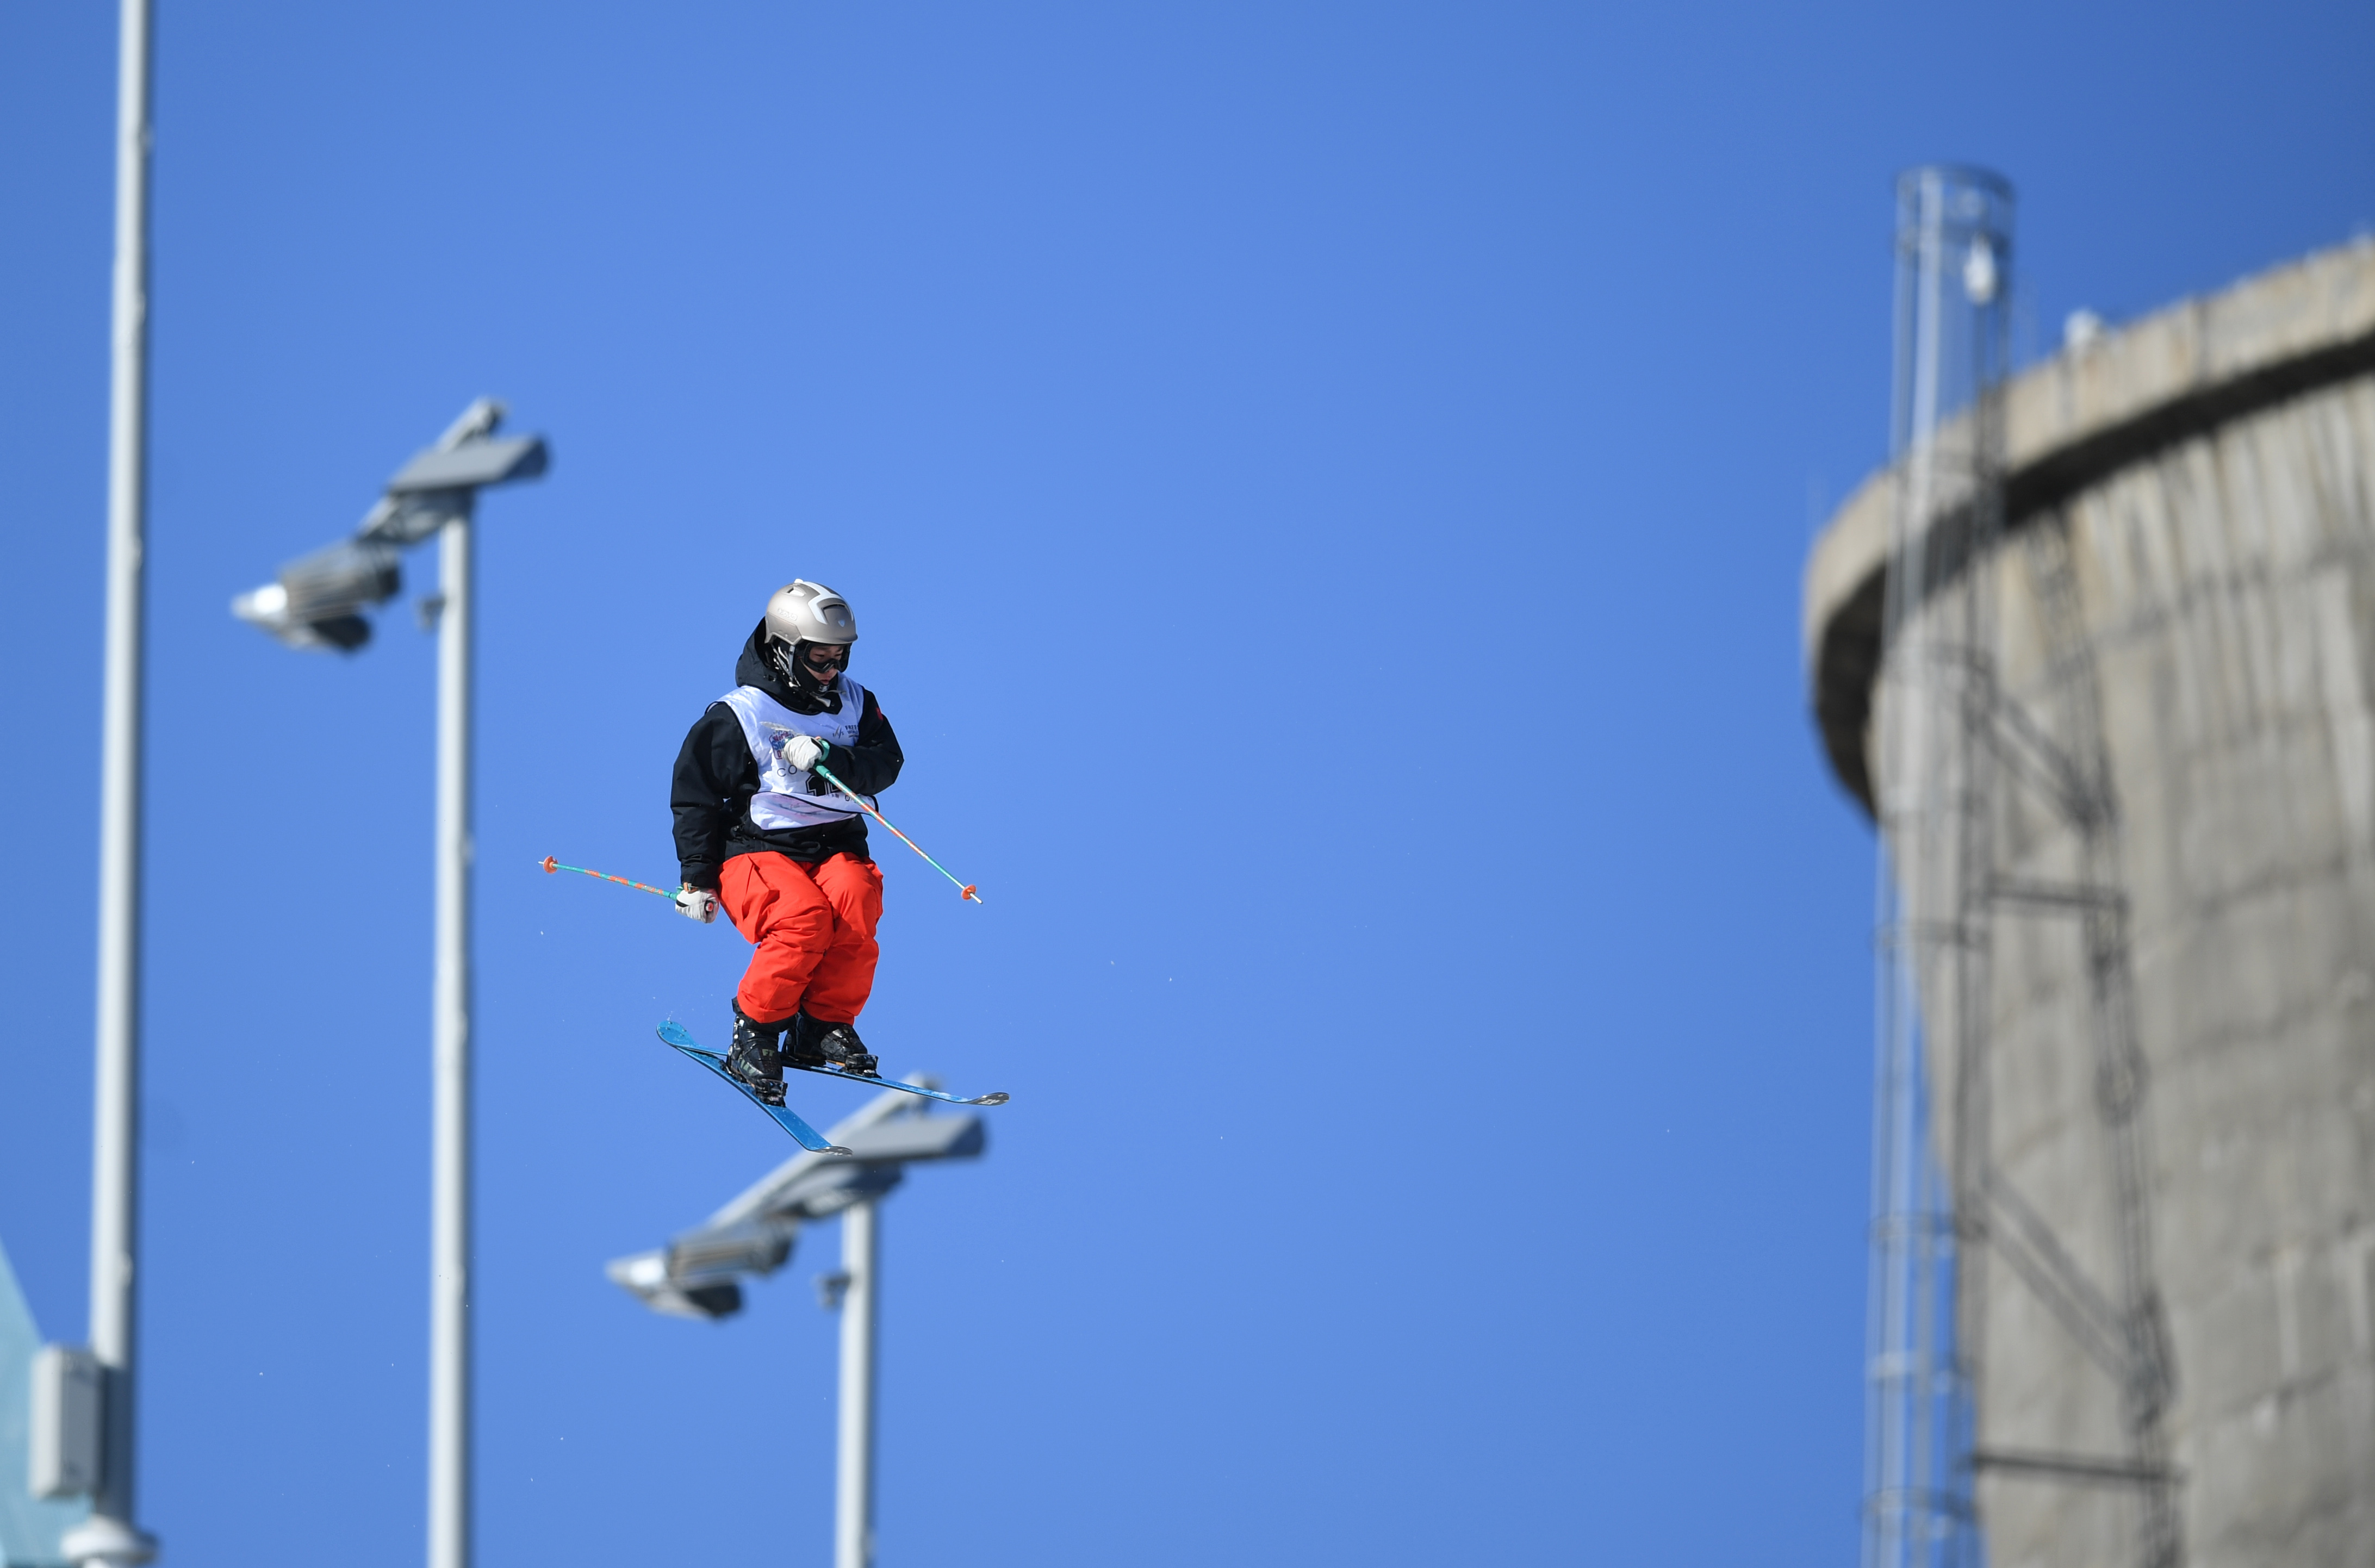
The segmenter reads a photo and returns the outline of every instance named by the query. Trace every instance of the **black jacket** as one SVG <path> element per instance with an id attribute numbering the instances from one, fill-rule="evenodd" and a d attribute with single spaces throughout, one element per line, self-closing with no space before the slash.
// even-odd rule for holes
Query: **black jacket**
<path id="1" fill-rule="evenodd" d="M 808 863 L 841 854 L 869 861 L 864 816 L 798 830 L 762 830 L 750 819 L 749 806 L 762 785 L 758 764 L 733 711 L 720 701 L 712 703 L 689 732 L 675 765 L 671 789 L 674 834 L 682 881 L 694 888 L 715 889 L 724 860 L 741 855 L 772 851 Z M 834 747 L 828 766 L 853 791 L 870 796 L 892 785 L 904 761 L 897 738 L 872 691 L 868 690 L 854 748 Z M 840 713 L 844 689 L 838 678 L 821 699 L 792 689 L 763 653 L 764 621 L 745 643 L 736 666 L 736 684 L 758 689 L 795 713 Z"/>

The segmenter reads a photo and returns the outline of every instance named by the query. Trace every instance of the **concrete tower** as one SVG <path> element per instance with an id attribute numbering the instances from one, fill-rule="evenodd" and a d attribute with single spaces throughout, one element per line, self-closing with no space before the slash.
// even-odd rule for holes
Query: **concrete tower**
<path id="1" fill-rule="evenodd" d="M 2001 541 L 1975 551 L 1956 543 L 1968 520 L 1942 510 L 1915 601 L 1944 605 L 1957 578 L 1984 573 L 1991 628 L 1976 701 L 1930 721 L 1964 726 L 1987 766 L 1983 1026 L 1958 1034 L 1930 1017 L 1932 1142 L 1956 1176 L 1961 1353 L 1978 1414 L 1971 1459 L 1991 1568 L 2109 1564 L 2334 1568 L 2375 1562 L 2375 243 L 2360 242 L 2072 345 L 2002 392 Z M 1826 525 L 1806 566 L 1803 619 L 1814 713 L 1834 773 L 1868 811 L 1887 790 L 1882 746 L 1894 690 L 1883 632 L 1896 475 L 1873 476 Z M 1893 864 L 1917 865 L 1923 844 L 1890 843 Z M 1984 1041 L 1984 1061 L 1956 1059 L 1963 1037 Z"/>

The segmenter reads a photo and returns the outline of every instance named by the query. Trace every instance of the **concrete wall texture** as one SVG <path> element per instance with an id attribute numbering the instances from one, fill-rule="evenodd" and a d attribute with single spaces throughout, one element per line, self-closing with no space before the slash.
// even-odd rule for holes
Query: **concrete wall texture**
<path id="1" fill-rule="evenodd" d="M 2151 1077 L 2142 1116 L 2154 1264 L 2177 1376 L 2163 1428 L 2180 1473 L 2186 1562 L 2215 1568 L 2375 1564 L 2375 243 L 2358 242 L 2164 312 L 2025 373 L 2006 391 L 2005 540 L 1967 570 L 1992 573 L 2002 690 L 2048 733 L 2081 745 L 2040 584 L 2038 542 L 2050 534 L 2072 584 L 2097 730 L 2115 794 L 2136 1032 Z M 2117 1279 L 2115 1211 L 2093 1080 L 2086 951 L 2065 915 L 1993 918 L 1989 1082 L 1993 1165 L 2058 1234 L 2080 1269 L 2109 1289 Z M 2117 1386 L 2014 1270 L 1980 1257 L 1979 1447 L 2119 1456 L 2122 1442 Z M 1807 650 L 1818 725 L 1836 773 L 1870 808 L 1883 566 L 1895 488 L 1885 473 L 1870 479 L 1816 541 L 1804 583 Z M 1992 1568 L 2134 1562 L 2133 1489 L 1986 1471 L 1979 1493 Z M 2000 876 L 2069 883 L 2082 875 L 2077 831 L 2038 793 L 2002 776 L 1993 786 L 1993 857 Z"/>

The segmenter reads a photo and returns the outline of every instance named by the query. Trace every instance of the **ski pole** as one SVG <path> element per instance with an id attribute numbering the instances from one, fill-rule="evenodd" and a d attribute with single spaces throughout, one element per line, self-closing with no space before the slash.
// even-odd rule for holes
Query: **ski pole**
<path id="1" fill-rule="evenodd" d="M 924 851 L 880 813 L 878 809 L 852 790 L 819 761 L 812 770 L 837 788 L 960 889 L 961 899 L 981 903 L 975 885 L 965 884 Z"/>
<path id="2" fill-rule="evenodd" d="M 561 864 L 555 856 L 548 855 L 537 864 L 549 874 L 565 871 L 585 875 L 599 879 L 655 894 L 674 902 L 677 895 L 663 889 L 587 868 Z"/>

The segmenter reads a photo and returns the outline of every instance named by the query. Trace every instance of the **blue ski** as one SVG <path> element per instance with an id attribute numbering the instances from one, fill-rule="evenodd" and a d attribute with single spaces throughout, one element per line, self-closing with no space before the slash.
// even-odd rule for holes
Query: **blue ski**
<path id="1" fill-rule="evenodd" d="M 764 1112 L 805 1149 L 821 1154 L 848 1155 L 850 1149 L 832 1144 L 789 1108 L 766 1104 L 740 1077 L 727 1071 L 721 1056 L 700 1046 L 683 1027 L 671 1020 L 659 1025 L 656 1032 L 665 1043 L 734 1087 L 743 1096 Z"/>
<path id="2" fill-rule="evenodd" d="M 786 1055 L 783 1066 L 837 1079 L 899 1091 L 955 1104 L 970 1106 L 993 1106 L 1007 1103 L 1010 1097 L 1006 1091 L 992 1091 L 976 1097 L 963 1097 L 938 1090 L 874 1076 L 851 1073 L 830 1066 L 817 1067 L 793 1062 Z"/>

